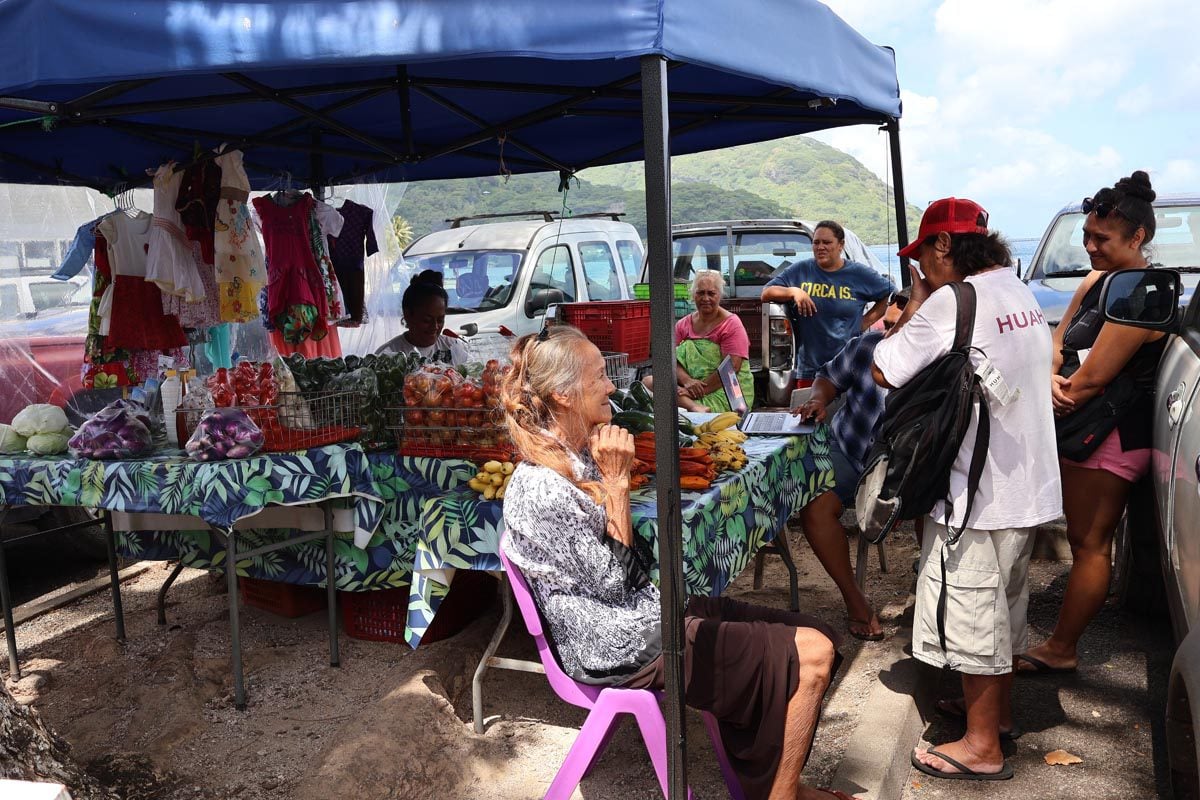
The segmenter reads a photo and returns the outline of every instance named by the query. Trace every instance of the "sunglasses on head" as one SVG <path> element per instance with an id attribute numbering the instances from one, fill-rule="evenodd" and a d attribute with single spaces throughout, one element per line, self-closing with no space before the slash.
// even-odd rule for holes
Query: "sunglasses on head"
<path id="1" fill-rule="evenodd" d="M 895 305 L 898 309 L 903 310 L 908 302 L 908 296 L 897 294 L 893 294 L 889 301 L 891 305 Z"/>
<path id="2" fill-rule="evenodd" d="M 1120 216 L 1124 216 L 1119 207 L 1119 201 L 1113 201 L 1109 200 L 1097 201 L 1092 197 L 1085 197 L 1081 204 L 1081 210 L 1086 214 L 1095 213 L 1098 218 L 1106 218 L 1109 214 L 1114 213 Z"/>

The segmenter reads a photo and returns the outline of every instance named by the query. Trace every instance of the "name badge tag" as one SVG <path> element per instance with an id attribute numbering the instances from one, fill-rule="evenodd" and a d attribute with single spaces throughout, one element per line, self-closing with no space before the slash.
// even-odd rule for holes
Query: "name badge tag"
<path id="1" fill-rule="evenodd" d="M 1010 387 L 1000 372 L 989 359 L 985 357 L 976 368 L 976 373 L 980 378 L 982 386 L 992 400 L 1003 406 L 1010 404 L 1020 396 L 1020 389 Z"/>

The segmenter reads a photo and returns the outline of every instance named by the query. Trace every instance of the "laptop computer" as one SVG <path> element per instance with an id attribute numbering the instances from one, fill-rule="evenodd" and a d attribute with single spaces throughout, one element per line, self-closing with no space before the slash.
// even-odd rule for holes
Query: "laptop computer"
<path id="1" fill-rule="evenodd" d="M 798 435 L 810 433 L 816 428 L 813 424 L 787 411 L 752 411 L 746 413 L 748 409 L 730 357 L 726 356 L 717 368 L 720 376 L 726 397 L 732 410 L 744 415 L 737 428 L 747 435 Z"/>

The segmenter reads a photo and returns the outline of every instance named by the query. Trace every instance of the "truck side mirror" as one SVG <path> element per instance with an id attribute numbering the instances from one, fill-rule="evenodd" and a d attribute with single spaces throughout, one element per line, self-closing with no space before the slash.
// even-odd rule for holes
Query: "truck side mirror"
<path id="1" fill-rule="evenodd" d="M 531 291 L 525 303 L 525 312 L 528 317 L 532 318 L 553 304 L 561 304 L 565 300 L 563 292 L 559 289 L 544 288 Z"/>
<path id="2" fill-rule="evenodd" d="M 1174 332 L 1178 327 L 1181 281 L 1178 271 L 1159 269 L 1130 269 L 1113 273 L 1106 277 L 1102 291 L 1100 303 L 1106 321 L 1147 329 Z"/>

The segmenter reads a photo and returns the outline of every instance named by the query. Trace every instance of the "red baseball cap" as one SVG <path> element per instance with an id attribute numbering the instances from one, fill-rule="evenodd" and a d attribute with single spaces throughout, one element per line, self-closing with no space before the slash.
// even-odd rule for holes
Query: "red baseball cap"
<path id="1" fill-rule="evenodd" d="M 974 233 L 988 235 L 988 212 L 972 200 L 950 197 L 937 200 L 930 204 L 923 214 L 918 235 L 909 245 L 899 251 L 898 256 L 908 258 L 915 258 L 920 247 L 928 237 L 944 232 L 953 234 Z"/>

